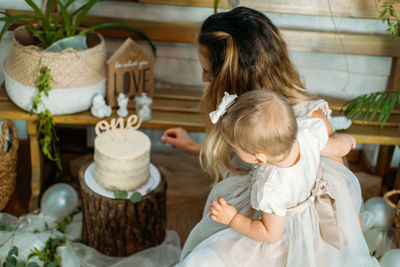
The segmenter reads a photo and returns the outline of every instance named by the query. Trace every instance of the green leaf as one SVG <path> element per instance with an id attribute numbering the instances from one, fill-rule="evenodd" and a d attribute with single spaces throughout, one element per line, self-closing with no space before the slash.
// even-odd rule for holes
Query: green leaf
<path id="1" fill-rule="evenodd" d="M 380 95 L 374 107 L 373 106 L 373 110 L 368 121 L 371 122 L 374 117 L 375 117 L 381 106 L 385 98 L 385 97 L 384 93 L 380 92 L 379 95 Z"/>
<path id="2" fill-rule="evenodd" d="M 396 104 L 400 101 L 399 100 L 400 91 L 398 90 L 394 96 L 393 96 L 391 101 L 387 108 L 385 109 L 385 113 L 386 113 L 384 118 L 383 119 L 381 123 L 381 128 L 385 127 L 384 126 L 384 125 L 390 116 L 391 113 Z"/>
<path id="3" fill-rule="evenodd" d="M 12 226 L 8 225 L 7 225 L 5 230 L 9 232 L 13 232 L 14 230 L 14 228 Z"/>
<path id="4" fill-rule="evenodd" d="M 141 201 L 142 197 L 142 194 L 139 192 L 135 192 L 131 195 L 130 200 L 131 202 L 135 203 Z"/>
<path id="5" fill-rule="evenodd" d="M 11 266 L 15 267 L 15 266 L 17 262 L 17 261 L 16 257 L 12 256 L 13 257 L 8 257 L 7 259 L 6 266 Z"/>
<path id="6" fill-rule="evenodd" d="M 364 99 L 363 97 L 362 100 L 361 105 L 359 106 L 357 111 L 354 115 L 354 118 L 358 118 L 365 110 L 365 109 L 369 102 L 369 99 L 372 97 L 369 95 L 365 95 Z"/>
<path id="7" fill-rule="evenodd" d="M 71 20 L 70 16 L 67 11 L 67 9 L 60 0 L 56 0 L 60 9 L 61 13 L 63 16 L 63 20 L 64 22 L 63 27 L 65 28 L 66 36 L 66 37 L 70 37 L 71 35 Z"/>
<path id="8" fill-rule="evenodd" d="M 398 26 L 399 18 L 393 5 L 393 1 L 384 1 L 381 7 L 382 9 L 379 16 L 382 18 L 382 22 L 387 24 L 386 32 L 394 39 L 398 36 Z"/>
<path id="9" fill-rule="evenodd" d="M 382 120 L 387 116 L 391 114 L 387 114 L 387 110 L 388 106 L 391 101 L 391 94 L 387 95 L 388 94 L 385 94 L 385 98 L 384 101 L 380 114 L 378 118 L 378 123 L 382 122 Z"/>
<path id="10" fill-rule="evenodd" d="M 114 197 L 117 199 L 126 199 L 127 197 L 127 192 L 122 190 L 117 189 L 114 193 Z"/>
<path id="11" fill-rule="evenodd" d="M 33 257 L 38 256 L 40 255 L 40 251 L 35 247 L 30 249 L 30 254 L 28 255 L 28 259 L 29 259 Z"/>
<path id="12" fill-rule="evenodd" d="M 364 95 L 359 97 L 358 96 L 355 100 L 354 98 L 354 106 L 353 104 L 352 109 L 347 108 L 345 111 L 345 115 L 349 117 L 350 119 L 354 119 L 356 117 L 355 114 L 357 114 L 360 109 L 360 108 L 363 104 L 363 100 L 367 97 Z"/>
<path id="13" fill-rule="evenodd" d="M 15 267 L 25 267 L 25 263 L 23 262 L 18 262 Z"/>
<path id="14" fill-rule="evenodd" d="M 39 7 L 31 0 L 25 0 L 26 3 L 33 9 L 36 14 L 37 18 L 39 19 L 42 24 L 43 29 L 45 32 L 46 36 L 49 36 L 51 30 L 52 32 L 53 28 L 50 23 L 43 15 Z"/>
<path id="15" fill-rule="evenodd" d="M 96 4 L 101 0 L 90 0 L 84 5 L 83 5 L 79 13 L 76 17 L 75 20 L 75 24 L 72 29 L 72 33 L 74 36 L 82 20 L 86 15 L 89 10 Z"/>
<path id="16" fill-rule="evenodd" d="M 363 118 L 362 119 L 362 125 L 364 125 L 367 120 L 368 116 L 371 112 L 371 109 L 376 102 L 375 102 L 378 95 L 378 93 L 373 93 L 368 99 L 368 104 L 365 109 Z"/>
<path id="17" fill-rule="evenodd" d="M 0 14 L 2 14 L 6 16 L 6 17 L 0 19 L 0 21 L 5 21 L 5 22 L 0 33 L 0 41 L 5 33 L 13 23 L 18 22 L 24 24 L 28 24 L 27 22 L 22 19 L 37 19 L 34 16 L 26 14 L 20 14 L 12 16 L 11 16 L 4 12 L 0 11 Z"/>
<path id="18" fill-rule="evenodd" d="M 52 0 L 48 0 L 47 3 L 45 11 L 46 20 L 50 22 L 51 8 L 53 2 Z"/>
<path id="19" fill-rule="evenodd" d="M 214 14 L 217 13 L 218 13 L 218 8 L 220 1 L 221 0 L 214 0 Z"/>
<path id="20" fill-rule="evenodd" d="M 357 111 L 356 109 L 352 114 L 353 119 L 354 118 L 358 118 L 362 113 L 366 112 L 366 107 L 368 106 L 369 102 L 372 97 L 371 95 L 365 95 L 360 99 L 360 103 L 357 107 Z"/>
<path id="21" fill-rule="evenodd" d="M 18 248 L 15 246 L 13 246 L 8 253 L 8 257 L 12 257 L 13 255 L 18 256 Z"/>
<path id="22" fill-rule="evenodd" d="M 351 101 L 346 103 L 344 112 L 346 116 L 351 117 L 350 114 L 354 113 L 354 110 L 357 110 L 357 106 L 361 105 L 362 104 L 362 100 L 364 96 L 364 95 L 357 97 Z"/>
<path id="23" fill-rule="evenodd" d="M 103 28 L 110 27 L 124 28 L 135 32 L 141 37 L 147 41 L 147 42 L 150 46 L 154 55 L 156 55 L 156 48 L 155 46 L 145 33 L 138 29 L 129 25 L 120 23 L 103 23 L 105 24 L 96 25 L 89 28 L 85 29 L 81 32 L 77 35 L 79 35 L 83 36 L 92 31 Z"/>
<path id="24" fill-rule="evenodd" d="M 71 220 L 67 217 L 64 218 L 57 223 L 57 230 L 62 233 L 66 232 L 65 231 L 65 229 L 71 222 Z"/>
<path id="25" fill-rule="evenodd" d="M 27 267 L 39 267 L 39 265 L 38 264 L 34 262 L 29 262 L 31 263 L 28 263 Z"/>

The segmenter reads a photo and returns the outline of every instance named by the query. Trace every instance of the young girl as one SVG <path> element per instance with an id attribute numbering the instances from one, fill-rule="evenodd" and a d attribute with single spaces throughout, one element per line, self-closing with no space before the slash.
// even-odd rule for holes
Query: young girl
<path id="1" fill-rule="evenodd" d="M 267 88 L 277 91 L 287 99 L 294 109 L 296 117 L 313 117 L 323 119 L 327 125 L 329 136 L 335 136 L 328 120 L 331 112 L 326 101 L 320 99 L 316 100 L 305 90 L 298 73 L 290 58 L 286 45 L 276 26 L 262 13 L 246 7 L 238 7 L 230 11 L 214 14 L 207 18 L 202 25 L 198 41 L 198 57 L 203 70 L 203 81 L 207 83 L 203 98 L 204 114 L 208 114 L 216 108 L 224 93 L 225 89 L 229 87 L 229 93 L 239 95 L 257 88 Z M 222 196 L 241 213 L 252 217 L 254 211 L 249 204 L 250 194 L 249 187 L 251 172 L 239 173 L 236 165 L 232 164 L 231 149 L 214 126 L 209 122 L 206 129 L 206 138 L 203 145 L 194 142 L 182 128 L 167 129 L 161 139 L 191 154 L 198 154 L 202 152 L 206 167 L 216 178 L 221 176 L 220 171 L 224 173 L 223 179 L 212 188 L 205 206 L 202 219 L 192 230 L 184 245 L 181 255 L 181 261 L 202 241 L 228 226 L 210 220 L 208 208 L 210 200 Z M 343 184 L 352 197 L 352 205 L 356 213 L 359 213 L 362 201 L 360 186 L 358 181 L 354 174 L 341 164 L 331 158 L 323 157 L 320 162 L 324 172 L 336 177 L 337 182 Z"/>
<path id="2" fill-rule="evenodd" d="M 314 118 L 296 119 L 292 108 L 288 102 L 278 94 L 269 90 L 256 90 L 244 94 L 236 98 L 226 93 L 217 111 L 210 113 L 210 117 L 224 138 L 243 161 L 258 164 L 250 183 L 251 190 L 250 205 L 259 212 L 252 217 L 248 217 L 238 212 L 234 206 L 227 203 L 223 197 L 219 197 L 218 201 L 212 200 L 209 209 L 211 219 L 230 227 L 201 242 L 183 262 L 182 266 L 314 266 L 374 266 L 360 228 L 347 190 L 331 176 L 324 174 L 320 166 L 320 153 L 331 153 L 339 147 L 354 147 L 355 139 L 347 135 L 341 135 L 335 138 L 329 138 L 327 128 L 322 119 Z"/>

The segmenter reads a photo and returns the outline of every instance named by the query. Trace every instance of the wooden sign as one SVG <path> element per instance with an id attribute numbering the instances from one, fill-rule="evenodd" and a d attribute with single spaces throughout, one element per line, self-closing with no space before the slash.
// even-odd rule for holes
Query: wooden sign
<path id="1" fill-rule="evenodd" d="M 113 118 L 110 124 L 107 120 L 102 120 L 97 123 L 95 127 L 95 131 L 97 136 L 105 135 L 105 134 L 109 135 L 111 134 L 115 136 L 116 129 L 118 128 L 123 131 L 130 130 L 136 130 L 140 127 L 141 123 L 141 120 L 135 115 L 130 115 L 126 121 L 126 125 L 124 125 L 124 120 L 123 118 L 119 118 L 117 119 Z"/>
<path id="2" fill-rule="evenodd" d="M 107 91 L 106 96 L 108 105 L 114 107 L 118 106 L 117 98 L 120 93 L 123 93 L 129 100 L 128 107 L 135 107 L 134 97 L 142 95 L 144 91 L 149 97 L 153 97 L 154 71 L 154 64 L 153 59 L 142 50 L 132 39 L 128 38 L 114 54 L 110 58 L 107 62 Z"/>

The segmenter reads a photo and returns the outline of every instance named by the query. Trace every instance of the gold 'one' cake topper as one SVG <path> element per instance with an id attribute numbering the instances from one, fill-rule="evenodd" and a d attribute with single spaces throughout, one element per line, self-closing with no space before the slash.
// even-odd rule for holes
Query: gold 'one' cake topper
<path id="1" fill-rule="evenodd" d="M 132 115 L 128 117 L 126 121 L 126 125 L 124 125 L 124 119 L 120 117 L 116 120 L 115 118 L 112 119 L 110 123 L 108 121 L 104 120 L 99 121 L 96 125 L 95 128 L 96 135 L 99 136 L 107 134 L 111 131 L 111 132 L 114 137 L 118 125 L 120 130 L 134 130 L 138 129 L 142 121 L 135 115 Z"/>

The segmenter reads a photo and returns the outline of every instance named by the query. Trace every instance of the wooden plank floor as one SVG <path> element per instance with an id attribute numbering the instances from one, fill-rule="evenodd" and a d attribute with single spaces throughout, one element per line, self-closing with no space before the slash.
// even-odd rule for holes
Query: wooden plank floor
<path id="1" fill-rule="evenodd" d="M 202 215 L 202 211 L 209 192 L 212 186 L 212 182 L 207 174 L 202 171 L 199 165 L 197 157 L 187 155 L 179 150 L 171 149 L 153 152 L 151 156 L 152 163 L 156 165 L 165 176 L 168 184 L 167 197 L 167 229 L 176 231 L 179 235 L 183 244 L 191 230 L 200 219 Z M 17 187 L 9 203 L 3 211 L 18 217 L 27 213 L 28 209 L 30 190 L 30 162 L 28 150 L 29 148 L 27 141 L 22 141 L 20 147 L 18 162 L 18 174 Z M 63 161 L 68 164 L 73 178 L 72 185 L 77 188 L 76 184 L 79 167 L 83 165 L 93 154 L 87 153 L 88 150 L 80 145 L 73 145 L 68 147 L 64 144 L 64 149 L 69 151 L 63 153 Z M 360 151 L 353 151 L 348 158 L 352 171 L 362 171 L 369 172 L 370 170 L 365 169 L 365 164 L 359 160 Z"/>
<path id="2" fill-rule="evenodd" d="M 168 184 L 167 197 L 167 229 L 176 231 L 179 235 L 183 244 L 191 230 L 200 219 L 202 214 L 202 210 L 212 184 L 207 174 L 202 171 L 199 165 L 197 157 L 187 155 L 180 151 L 171 149 L 167 152 L 162 152 L 152 153 L 151 160 L 165 176 Z M 20 146 L 18 158 L 18 173 L 16 189 L 9 202 L 3 211 L 18 217 L 28 213 L 30 193 L 30 169 L 29 146 L 28 141 L 22 141 Z M 79 150 L 73 146 L 68 149 L 69 151 L 62 154 L 64 165 L 69 165 L 72 177 L 71 185 L 75 188 L 79 190 L 77 183 L 77 175 L 80 167 L 91 158 L 92 154 L 83 153 L 85 148 Z M 49 186 L 49 177 L 45 186 Z"/>

